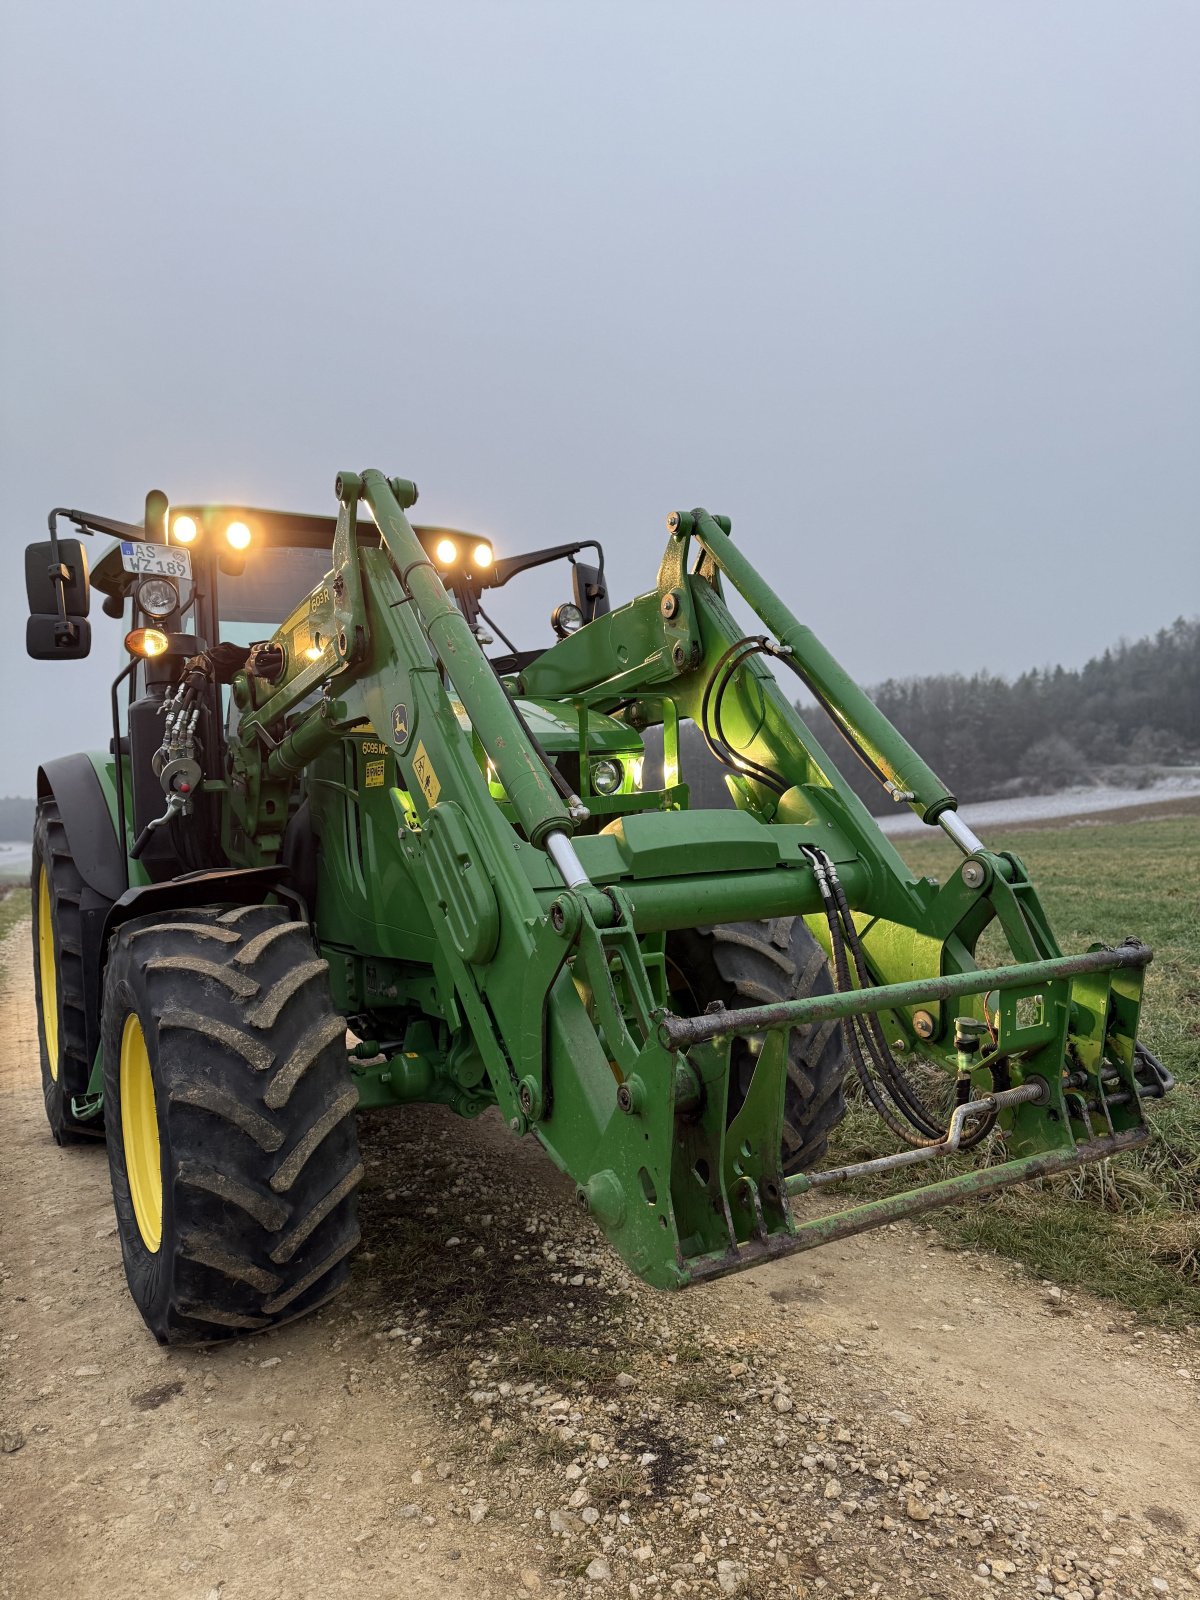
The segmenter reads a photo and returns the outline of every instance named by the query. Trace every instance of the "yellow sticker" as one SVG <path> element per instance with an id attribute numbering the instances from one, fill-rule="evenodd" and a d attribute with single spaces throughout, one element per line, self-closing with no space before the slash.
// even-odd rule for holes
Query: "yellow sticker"
<path id="1" fill-rule="evenodd" d="M 382 787 L 385 782 L 385 763 L 381 761 L 368 761 L 365 767 L 365 787 Z"/>
<path id="2" fill-rule="evenodd" d="M 423 743 L 419 742 L 413 757 L 413 769 L 414 775 L 430 807 L 436 804 L 441 786 Z"/>

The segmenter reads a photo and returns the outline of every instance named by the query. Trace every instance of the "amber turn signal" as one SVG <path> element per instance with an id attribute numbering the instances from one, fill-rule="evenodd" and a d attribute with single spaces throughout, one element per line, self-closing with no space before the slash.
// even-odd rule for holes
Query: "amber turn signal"
<path id="1" fill-rule="evenodd" d="M 154 658 L 165 654 L 169 647 L 169 638 L 163 631 L 153 628 L 134 629 L 125 636 L 125 649 L 133 656 L 144 658 Z"/>

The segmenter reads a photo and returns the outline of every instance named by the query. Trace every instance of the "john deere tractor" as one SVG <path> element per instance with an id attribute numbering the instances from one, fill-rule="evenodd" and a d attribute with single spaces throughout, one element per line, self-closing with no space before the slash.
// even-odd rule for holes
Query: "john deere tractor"
<path id="1" fill-rule="evenodd" d="M 358 1232 L 356 1110 L 431 1101 L 469 1118 L 495 1106 L 513 1137 L 535 1136 L 629 1268 L 659 1288 L 680 1288 L 927 1209 L 1129 1150 L 1148 1139 L 1142 1101 L 1171 1087 L 1168 1075 L 1136 1039 L 1146 946 L 1132 941 L 1064 956 L 1019 858 L 988 849 L 959 817 L 954 796 L 760 577 L 726 519 L 701 509 L 671 514 L 656 585 L 614 609 L 600 547 L 588 540 L 504 556 L 484 537 L 410 522 L 414 483 L 373 471 L 340 474 L 330 517 L 148 499 L 140 524 L 58 507 L 26 559 L 29 652 L 43 660 L 87 655 L 91 590 L 125 632 L 107 750 L 47 761 L 39 770 L 33 878 L 36 988 L 46 1111 L 60 1144 L 105 1137 L 129 1287 L 159 1341 L 212 1340 L 271 1327 L 320 1305 L 345 1284 Z M 963 858 L 946 883 L 913 875 L 817 742 L 789 697 L 803 687 L 892 799 L 950 836 Z M 572 587 L 543 641 L 520 649 L 486 615 L 490 592 L 545 562 L 569 563 Z M 852 1167 L 827 1164 L 848 1076 L 897 1138 L 895 1153 Z M 857 1174 L 913 1166 L 957 1156 L 933 1181 L 838 1211 L 817 1193 Z M 90 571 L 81 538 L 59 535 L 59 524 L 115 540 Z M 762 628 L 747 636 L 726 604 L 735 590 Z M 724 805 L 695 805 L 717 770 Z"/>

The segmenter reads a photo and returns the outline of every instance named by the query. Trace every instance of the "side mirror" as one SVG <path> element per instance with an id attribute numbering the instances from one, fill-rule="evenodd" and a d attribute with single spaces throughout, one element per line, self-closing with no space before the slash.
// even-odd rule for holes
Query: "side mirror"
<path id="1" fill-rule="evenodd" d="M 73 618 L 87 618 L 90 606 L 90 590 L 88 561 L 81 540 L 64 538 L 58 540 L 58 559 L 56 563 L 53 544 L 49 541 L 28 544 L 25 553 L 25 575 L 29 611 L 33 617 L 59 613 L 58 591 L 61 587 L 66 615 Z"/>
<path id="2" fill-rule="evenodd" d="M 27 619 L 26 646 L 28 655 L 36 660 L 81 659 L 89 655 L 91 643 L 91 629 L 89 620 L 79 616 L 69 617 L 64 622 L 56 612 L 50 614 L 34 614 Z"/>
<path id="3" fill-rule="evenodd" d="M 574 597 L 586 624 L 609 612 L 611 608 L 606 585 L 600 568 L 575 561 L 572 566 L 572 573 Z"/>

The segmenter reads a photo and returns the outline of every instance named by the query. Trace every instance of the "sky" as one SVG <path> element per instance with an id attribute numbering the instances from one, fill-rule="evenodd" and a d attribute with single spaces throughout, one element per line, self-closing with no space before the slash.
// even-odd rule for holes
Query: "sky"
<path id="1" fill-rule="evenodd" d="M 82 663 L 36 664 L 24 657 L 23 551 L 57 503 L 136 520 L 146 494 L 332 512 L 335 474 L 372 465 L 419 482 L 418 518 L 484 531 L 502 554 L 573 538 L 601 538 L 615 603 L 653 586 L 671 509 L 701 505 L 733 517 L 734 537 L 857 679 L 1081 663 L 1108 645 L 1200 611 L 1200 94 L 1200 11 L 1192 3 L 761 0 L 532 0 L 169 5 L 10 0 L 0 15 L 0 467 L 9 577 L 0 589 L 8 693 L 0 705 L 1 792 L 31 794 L 37 761 L 106 742 L 108 684 L 120 658 L 120 627 L 93 607 L 94 652 Z M 499 621 L 526 647 L 549 640 L 548 610 L 570 590 L 561 569 L 518 580 L 498 598 Z"/>

